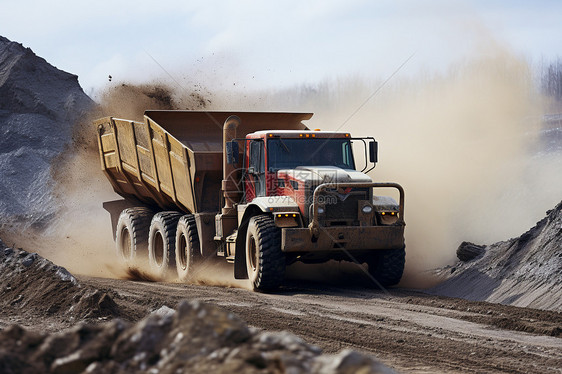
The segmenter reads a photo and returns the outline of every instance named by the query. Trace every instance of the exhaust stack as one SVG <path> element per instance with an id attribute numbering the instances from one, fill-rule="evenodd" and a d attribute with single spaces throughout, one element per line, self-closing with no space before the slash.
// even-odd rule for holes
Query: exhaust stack
<path id="1" fill-rule="evenodd" d="M 223 128 L 223 169 L 222 192 L 226 203 L 222 209 L 222 214 L 228 216 L 236 216 L 236 212 L 233 205 L 239 200 L 240 191 L 237 185 L 236 170 L 236 165 L 227 163 L 227 148 L 226 144 L 236 138 L 236 130 L 241 122 L 240 118 L 235 115 L 231 115 L 225 120 Z"/>

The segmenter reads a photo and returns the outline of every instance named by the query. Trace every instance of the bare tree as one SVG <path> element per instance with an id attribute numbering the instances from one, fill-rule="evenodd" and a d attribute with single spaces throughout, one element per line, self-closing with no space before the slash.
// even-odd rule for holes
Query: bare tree
<path id="1" fill-rule="evenodd" d="M 562 101 L 562 59 L 558 58 L 558 59 L 542 69 L 541 78 L 541 86 L 543 93 L 553 98 L 558 101 Z"/>

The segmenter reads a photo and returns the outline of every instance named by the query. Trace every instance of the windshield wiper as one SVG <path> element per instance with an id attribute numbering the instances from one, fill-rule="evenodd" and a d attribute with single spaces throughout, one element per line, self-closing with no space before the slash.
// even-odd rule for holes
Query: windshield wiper
<path id="1" fill-rule="evenodd" d="M 291 153 L 291 152 L 287 146 L 280 137 L 279 139 L 278 139 L 283 147 L 287 153 Z"/>

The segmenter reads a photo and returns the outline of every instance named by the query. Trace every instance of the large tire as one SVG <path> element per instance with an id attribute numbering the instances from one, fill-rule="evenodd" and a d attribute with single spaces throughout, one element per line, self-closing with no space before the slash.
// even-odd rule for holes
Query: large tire
<path id="1" fill-rule="evenodd" d="M 148 254 L 148 242 L 149 228 L 153 213 L 150 209 L 143 207 L 126 208 L 120 214 L 116 228 L 116 248 L 119 258 L 132 266 L 135 262 L 145 260 Z"/>
<path id="2" fill-rule="evenodd" d="M 248 276 L 252 286 L 255 291 L 266 291 L 276 289 L 282 284 L 285 275 L 286 261 L 285 256 L 281 249 L 280 229 L 276 227 L 272 218 L 267 215 L 260 215 L 251 218 L 248 226 L 245 245 L 245 253 Z"/>
<path id="3" fill-rule="evenodd" d="M 178 220 L 175 242 L 176 253 L 175 262 L 179 280 L 185 282 L 190 280 L 193 276 L 194 266 L 202 260 L 200 245 L 195 219 L 193 215 L 184 215 Z"/>
<path id="4" fill-rule="evenodd" d="M 379 251 L 368 260 L 368 269 L 370 274 L 381 286 L 388 287 L 398 284 L 403 274 L 405 263 L 405 248 L 400 249 Z"/>
<path id="5" fill-rule="evenodd" d="M 175 240 L 177 224 L 182 214 L 178 212 L 170 211 L 156 213 L 152 219 L 149 232 L 148 245 L 149 263 L 151 271 L 157 276 L 163 278 L 167 278 L 173 276 L 175 272 Z"/>

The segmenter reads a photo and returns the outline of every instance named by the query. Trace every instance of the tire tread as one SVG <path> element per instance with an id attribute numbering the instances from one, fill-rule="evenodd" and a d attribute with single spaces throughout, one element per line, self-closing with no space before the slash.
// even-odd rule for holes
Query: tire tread
<path id="1" fill-rule="evenodd" d="M 149 254 L 151 266 L 152 268 L 163 276 L 172 268 L 175 268 L 175 240 L 177 225 L 177 223 L 182 215 L 183 214 L 175 211 L 163 211 L 154 215 L 150 224 L 149 236 L 148 240 L 149 244 Z M 153 260 L 154 255 L 150 254 L 151 250 L 151 245 L 153 241 L 152 237 L 156 231 L 160 231 L 163 238 L 168 245 L 164 250 L 164 256 L 162 265 L 160 268 Z M 160 226 L 160 228 L 156 228 L 156 226 Z"/>
<path id="2" fill-rule="evenodd" d="M 254 217 L 257 228 L 257 241 L 261 244 L 259 260 L 259 273 L 254 285 L 255 289 L 261 291 L 266 291 L 278 288 L 284 280 L 286 264 L 285 256 L 281 250 L 281 240 L 280 229 L 274 223 L 273 219 L 268 215 L 262 215 Z"/>
<path id="3" fill-rule="evenodd" d="M 147 255 L 149 230 L 150 225 L 153 213 L 149 208 L 142 207 L 125 208 L 121 213 L 118 222 L 117 231 L 120 231 L 120 223 L 125 224 L 129 229 L 129 233 L 133 246 L 131 258 L 125 260 L 133 260 L 142 255 Z M 116 244 L 118 253 L 124 259 L 122 249 L 118 240 L 116 240 Z M 116 233 L 116 239 L 118 234 L 120 233 Z"/>
<path id="4" fill-rule="evenodd" d="M 202 257 L 199 251 L 200 245 L 195 218 L 192 214 L 187 215 L 183 215 L 179 220 L 177 224 L 178 229 L 181 227 L 185 227 L 186 233 L 186 239 L 188 246 L 191 250 L 187 255 L 190 256 L 191 261 L 188 261 L 190 265 L 185 273 L 186 274 L 181 274 L 182 270 L 180 270 L 179 259 L 176 253 L 176 265 L 179 277 L 181 281 L 187 281 L 191 276 L 193 265 L 197 264 L 202 258 Z M 178 241 L 179 230 L 177 230 L 176 234 L 175 242 L 177 245 Z M 176 247 L 176 252 L 178 249 Z"/>
<path id="5" fill-rule="evenodd" d="M 369 272 L 382 286 L 386 287 L 395 285 L 399 283 L 403 274 L 405 263 L 405 248 L 400 248 L 402 249 L 387 250 L 382 251 L 374 258 L 368 262 L 369 268 Z"/>

